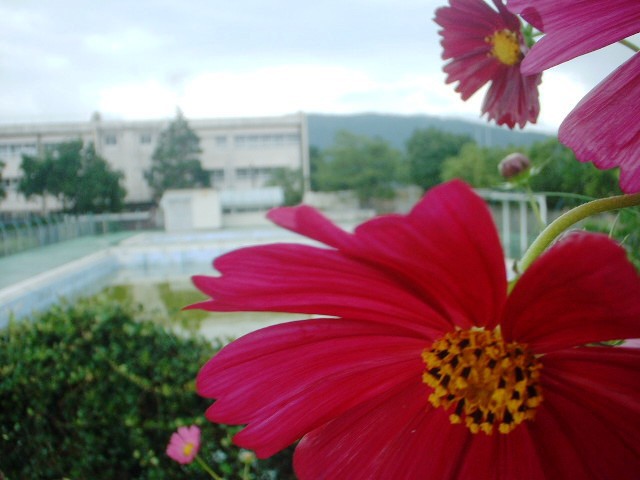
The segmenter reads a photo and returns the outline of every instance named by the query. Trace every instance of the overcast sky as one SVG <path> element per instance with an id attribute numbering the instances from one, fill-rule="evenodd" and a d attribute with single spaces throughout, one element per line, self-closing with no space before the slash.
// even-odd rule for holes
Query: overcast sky
<path id="1" fill-rule="evenodd" d="M 478 120 L 482 96 L 479 92 L 469 102 L 462 102 L 451 85 L 445 85 L 437 27 L 433 22 L 433 12 L 445 0 L 327 0 L 315 3 L 289 0 L 120 0 L 98 1 L 74 0 L 0 0 L 0 119 L 1 123 L 88 120 L 95 110 L 108 119 L 172 118 L 178 105 L 187 118 L 278 115 L 302 111 L 310 113 L 347 113 L 368 112 L 441 115 Z M 623 47 L 616 45 L 545 72 L 541 90 L 542 112 L 538 122 L 541 129 L 553 132 L 567 113 L 589 89 L 632 54 Z"/>

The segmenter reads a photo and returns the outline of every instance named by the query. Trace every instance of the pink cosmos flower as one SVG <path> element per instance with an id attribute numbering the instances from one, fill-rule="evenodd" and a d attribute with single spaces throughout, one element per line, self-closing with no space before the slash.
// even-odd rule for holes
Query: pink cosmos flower
<path id="1" fill-rule="evenodd" d="M 600 169 L 620 167 L 620 186 L 623 191 L 631 193 L 640 192 L 640 126 L 637 121 L 637 113 L 640 108 L 640 52 L 636 54 L 597 86 L 579 103 L 560 126 L 559 137 L 561 142 L 573 149 L 578 159 L 584 162 L 591 161 Z M 640 2 L 636 0 L 535 0 L 508 0 L 508 8 L 545 33 L 542 39 L 535 44 L 522 63 L 521 69 L 524 74 L 534 74 L 571 59 L 624 39 L 640 31 Z"/>
<path id="2" fill-rule="evenodd" d="M 522 129 L 527 122 L 535 123 L 540 110 L 538 95 L 538 86 L 541 82 L 541 74 L 524 76 L 520 70 L 521 62 L 527 50 L 521 31 L 521 26 L 518 18 L 507 10 L 501 0 L 492 0 L 497 10 L 492 9 L 484 0 L 449 0 L 450 6 L 436 9 L 435 22 L 443 28 L 439 32 L 442 37 L 443 59 L 452 59 L 444 68 L 447 83 L 459 82 L 455 90 L 460 93 L 463 100 L 467 100 L 484 85 L 491 82 L 483 103 L 482 112 L 499 125 L 506 125 L 512 129 L 517 123 Z"/>
<path id="3" fill-rule="evenodd" d="M 179 427 L 177 431 L 172 434 L 171 438 L 166 450 L 166 454 L 175 461 L 181 464 L 188 464 L 194 461 L 200 447 L 200 442 L 201 432 L 198 426 L 193 425 L 188 427 Z"/>
<path id="4" fill-rule="evenodd" d="M 210 299 L 192 307 L 215 311 L 274 311 L 317 314 L 325 317 L 280 324 L 251 333 L 226 346 L 201 369 L 196 380 L 198 394 L 217 399 L 205 414 L 213 422 L 248 425 L 234 437 L 234 442 L 266 458 L 300 439 L 294 454 L 295 473 L 302 479 L 488 479 L 519 480 L 611 478 L 637 480 L 640 463 L 640 348 L 584 346 L 603 340 L 640 337 L 640 279 L 621 247 L 602 234 L 571 234 L 548 250 L 524 273 L 508 296 L 503 252 L 491 215 L 483 201 L 461 182 L 455 181 L 431 189 L 408 215 L 386 215 L 361 224 L 353 233 L 344 232 L 311 207 L 277 208 L 268 215 L 273 222 L 325 245 L 279 244 L 243 248 L 214 260 L 219 277 L 198 276 L 193 281 Z"/>

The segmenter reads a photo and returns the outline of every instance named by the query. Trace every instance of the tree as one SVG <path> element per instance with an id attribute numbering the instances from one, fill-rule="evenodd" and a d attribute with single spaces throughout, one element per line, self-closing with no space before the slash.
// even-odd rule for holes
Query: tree
<path id="1" fill-rule="evenodd" d="M 459 178 L 465 181 L 475 188 L 488 188 L 495 187 L 505 181 L 498 172 L 498 164 L 507 154 L 512 153 L 512 149 L 496 148 L 483 148 L 474 143 L 465 143 L 457 155 L 447 158 L 443 163 L 442 167 L 441 180 L 446 181 L 455 178 Z"/>
<path id="2" fill-rule="evenodd" d="M 319 147 L 311 145 L 309 149 L 310 177 L 310 186 L 312 191 L 318 191 L 323 190 L 318 183 L 318 175 L 324 161 L 324 156 L 322 151 Z"/>
<path id="3" fill-rule="evenodd" d="M 53 194 L 50 190 L 51 167 L 51 163 L 49 159 L 23 154 L 20 168 L 23 173 L 18 185 L 18 190 L 28 199 L 39 195 L 42 199 L 42 208 L 44 214 L 47 210 L 46 205 L 46 196 Z"/>
<path id="4" fill-rule="evenodd" d="M 302 171 L 299 169 L 296 170 L 287 168 L 278 168 L 273 170 L 269 179 L 266 184 L 268 186 L 278 186 L 282 188 L 284 192 L 284 204 L 288 206 L 297 205 L 302 201 L 303 193 L 303 182 Z"/>
<path id="5" fill-rule="evenodd" d="M 458 155 L 463 145 L 474 142 L 469 135 L 458 135 L 444 132 L 434 128 L 415 130 L 407 142 L 407 151 L 410 173 L 410 181 L 426 190 L 440 183 L 443 163 L 448 158 Z"/>
<path id="6" fill-rule="evenodd" d="M 39 196 L 43 197 L 43 210 L 46 210 L 45 200 L 47 195 L 55 196 L 62 202 L 64 210 L 76 213 L 114 211 L 122 210 L 126 193 L 120 184 L 123 174 L 112 170 L 106 161 L 96 154 L 93 144 L 89 144 L 85 147 L 81 139 L 61 143 L 48 150 L 43 157 L 23 155 L 21 166 L 23 173 L 18 189 L 26 197 Z"/>
<path id="7" fill-rule="evenodd" d="M 50 153 L 46 158 L 48 163 L 48 179 L 49 191 L 60 199 L 65 210 L 73 209 L 73 206 L 78 186 L 81 184 L 80 173 L 83 161 L 83 141 L 79 139 L 58 144 Z"/>
<path id="8" fill-rule="evenodd" d="M 2 181 L 2 170 L 4 169 L 5 165 L 6 164 L 2 161 L 0 161 L 0 199 L 1 199 L 5 198 L 6 194 L 6 189 L 5 191 L 4 185 Z"/>
<path id="9" fill-rule="evenodd" d="M 358 136 L 342 130 L 336 136 L 335 144 L 324 152 L 321 161 L 316 161 L 316 183 L 319 190 L 330 191 L 351 190 L 355 192 L 362 206 L 369 206 L 372 200 L 376 198 L 394 198 L 396 185 L 406 181 L 406 173 L 403 168 L 404 164 L 401 153 L 393 148 L 385 141 L 380 138 L 371 138 L 364 136 Z"/>
<path id="10" fill-rule="evenodd" d="M 201 152 L 200 145 L 200 140 L 196 133 L 191 129 L 180 111 L 178 111 L 176 118 L 160 135 L 158 143 L 152 155 L 152 166 L 144 175 L 153 192 L 154 199 L 158 200 L 166 189 L 180 189 L 210 186 L 209 174 L 203 169 L 198 156 Z"/>
<path id="11" fill-rule="evenodd" d="M 121 185 L 124 176 L 121 172 L 112 170 L 109 164 L 101 157 L 96 154 L 94 143 L 89 143 L 82 153 L 82 163 L 74 197 L 74 204 L 73 211 L 77 213 L 84 213 L 89 212 L 96 213 L 121 211 L 124 206 L 126 191 Z"/>
<path id="12" fill-rule="evenodd" d="M 528 154 L 533 166 L 540 170 L 531 179 L 531 186 L 534 191 L 577 194 L 597 198 L 620 194 L 618 183 L 618 175 L 616 169 L 603 171 L 596 168 L 592 163 L 580 163 L 571 150 L 560 143 L 554 138 L 547 141 L 534 143 L 530 148 Z M 571 206 L 583 203 L 585 199 L 573 198 L 566 196 L 552 196 L 549 198 L 551 206 Z"/>

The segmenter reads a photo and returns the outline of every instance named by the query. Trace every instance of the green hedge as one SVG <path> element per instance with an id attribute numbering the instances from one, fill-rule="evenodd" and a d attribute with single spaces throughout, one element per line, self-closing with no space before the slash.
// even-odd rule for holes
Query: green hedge
<path id="1" fill-rule="evenodd" d="M 209 478 L 195 465 L 181 466 L 166 456 L 165 449 L 172 433 L 180 425 L 198 424 L 202 430 L 201 455 L 223 478 L 292 479 L 290 450 L 268 460 L 251 462 L 248 466 L 238 459 L 239 450 L 230 443 L 236 428 L 213 425 L 205 420 L 203 414 L 210 402 L 197 396 L 194 391 L 194 379 L 199 368 L 216 350 L 209 342 L 178 336 L 152 323 L 136 321 L 129 310 L 114 304 L 84 301 L 72 306 L 58 306 L 30 321 L 12 324 L 0 333 L 0 478 L 15 479 L 128 479 Z"/>

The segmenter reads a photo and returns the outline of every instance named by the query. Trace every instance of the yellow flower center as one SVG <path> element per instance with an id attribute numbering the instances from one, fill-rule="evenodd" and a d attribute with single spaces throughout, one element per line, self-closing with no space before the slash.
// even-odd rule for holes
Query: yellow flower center
<path id="1" fill-rule="evenodd" d="M 522 55 L 516 33 L 510 30 L 505 29 L 501 31 L 497 31 L 484 39 L 484 40 L 492 46 L 490 54 L 492 56 L 505 65 L 512 66 L 520 62 Z"/>
<path id="2" fill-rule="evenodd" d="M 422 356 L 425 366 L 423 381 L 433 389 L 428 401 L 435 407 L 441 407 L 450 412 L 449 418 L 452 424 L 464 423 L 472 433 L 484 432 L 491 435 L 495 426 L 500 433 L 509 433 L 522 422 L 534 418 L 536 408 L 543 400 L 539 380 L 542 365 L 524 344 L 504 342 L 499 327 L 492 331 L 480 329 L 454 331 L 435 341 L 431 347 L 423 351 Z"/>
<path id="3" fill-rule="evenodd" d="M 188 457 L 189 456 L 190 456 L 193 451 L 195 447 L 195 446 L 193 443 L 189 442 L 185 444 L 183 448 L 183 454 Z"/>

